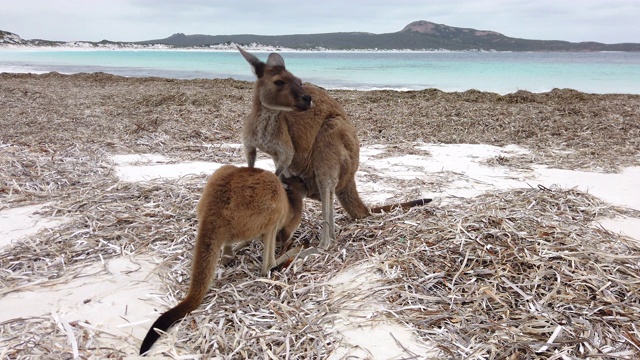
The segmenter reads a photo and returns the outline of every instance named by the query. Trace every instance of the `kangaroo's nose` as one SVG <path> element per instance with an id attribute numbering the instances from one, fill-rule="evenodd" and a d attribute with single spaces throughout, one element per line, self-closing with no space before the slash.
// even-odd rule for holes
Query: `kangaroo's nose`
<path id="1" fill-rule="evenodd" d="M 312 104 L 312 97 L 307 93 L 300 95 L 297 102 L 296 103 L 295 108 L 299 111 L 305 111 L 311 108 Z"/>

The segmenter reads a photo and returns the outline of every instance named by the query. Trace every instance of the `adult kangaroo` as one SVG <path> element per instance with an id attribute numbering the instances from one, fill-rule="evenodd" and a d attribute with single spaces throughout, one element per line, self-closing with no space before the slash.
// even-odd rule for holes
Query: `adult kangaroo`
<path id="1" fill-rule="evenodd" d="M 303 199 L 306 195 L 307 189 L 300 178 L 295 177 L 280 179 L 271 172 L 255 168 L 237 167 L 226 164 L 211 175 L 206 185 L 197 206 L 198 225 L 189 290 L 185 298 L 174 307 L 161 315 L 153 324 L 143 340 L 140 350 L 141 355 L 147 352 L 160 336 L 154 329 L 165 331 L 173 324 L 198 307 L 204 298 L 212 281 L 218 261 L 224 252 L 223 262 L 228 261 L 233 253 L 232 244 L 237 243 L 245 243 L 258 238 L 264 241 L 262 274 L 267 275 L 270 270 L 284 260 L 288 260 L 288 256 L 275 260 L 275 248 L 276 238 L 283 243 L 289 240 L 302 221 Z"/>
<path id="2" fill-rule="evenodd" d="M 284 60 L 279 54 L 271 53 L 265 63 L 238 46 L 239 51 L 251 66 L 257 78 L 254 89 L 253 101 L 250 113 L 245 119 L 242 137 L 246 159 L 249 167 L 254 167 L 257 148 L 273 157 L 276 168 L 276 174 L 293 175 L 302 178 L 308 189 L 307 197 L 321 201 L 323 220 L 320 247 L 327 249 L 335 240 L 334 207 L 334 198 L 337 197 L 341 205 L 352 218 L 357 219 L 366 217 L 373 213 L 379 213 L 397 206 L 405 208 L 424 205 L 432 199 L 421 199 L 399 204 L 377 207 L 369 209 L 362 201 L 356 188 L 355 175 L 359 165 L 359 143 L 354 125 L 341 106 L 321 88 L 304 83 L 285 68 Z"/>

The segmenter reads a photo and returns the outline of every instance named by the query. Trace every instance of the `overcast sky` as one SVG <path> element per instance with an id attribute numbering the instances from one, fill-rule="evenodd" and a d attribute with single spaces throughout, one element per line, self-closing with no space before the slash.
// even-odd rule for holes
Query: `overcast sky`
<path id="1" fill-rule="evenodd" d="M 497 31 L 507 36 L 528 39 L 580 41 L 596 41 L 605 43 L 640 42 L 640 0 L 378 0 L 364 1 L 342 0 L 246 0 L 219 1 L 208 0 L 0 0 L 0 30 L 13 32 L 25 39 L 40 39 L 66 41 L 78 40 L 95 41 L 106 39 L 114 41 L 135 41 L 165 38 L 175 33 L 216 35 L 245 34 L 271 35 L 358 31 L 376 33 L 396 32 L 412 21 L 424 20 L 451 26 Z"/>

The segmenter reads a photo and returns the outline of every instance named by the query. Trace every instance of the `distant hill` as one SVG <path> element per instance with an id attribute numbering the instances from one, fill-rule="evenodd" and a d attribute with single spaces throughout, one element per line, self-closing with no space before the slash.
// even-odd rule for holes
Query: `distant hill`
<path id="1" fill-rule="evenodd" d="M 13 33 L 5 31 L 0 30 L 0 44 L 22 44 L 24 41 L 17 35 Z"/>
<path id="2" fill-rule="evenodd" d="M 188 35 L 178 33 L 164 39 L 143 41 L 138 44 L 162 44 L 177 47 L 203 47 L 228 44 L 257 44 L 296 49 L 333 49 L 337 50 L 368 49 L 391 50 L 395 49 L 422 50 L 463 50 L 528 51 L 640 51 L 640 44 L 605 44 L 594 42 L 573 43 L 565 41 L 533 40 L 511 38 L 497 32 L 447 26 L 426 21 L 416 21 L 406 26 L 399 32 L 380 34 L 357 32 L 270 36 L 256 35 Z"/>
<path id="3" fill-rule="evenodd" d="M 145 46 L 183 48 L 187 47 L 202 48 L 216 47 L 221 48 L 230 47 L 235 44 L 245 45 L 259 45 L 280 48 L 322 50 L 438 50 L 471 51 L 475 50 L 494 51 L 640 51 L 640 43 L 607 44 L 592 42 L 583 42 L 577 43 L 555 40 L 533 40 L 512 38 L 496 32 L 447 26 L 426 21 L 417 21 L 409 24 L 398 32 L 378 34 L 359 32 L 349 32 L 269 36 L 245 34 L 237 35 L 188 35 L 178 33 L 164 39 L 150 40 L 129 43 L 115 42 L 106 40 L 96 43 L 82 43 L 94 46 Z M 42 40 L 22 40 L 22 45 L 55 45 L 61 43 Z M 0 45 L 3 44 L 2 36 L 7 32 L 0 32 Z"/>

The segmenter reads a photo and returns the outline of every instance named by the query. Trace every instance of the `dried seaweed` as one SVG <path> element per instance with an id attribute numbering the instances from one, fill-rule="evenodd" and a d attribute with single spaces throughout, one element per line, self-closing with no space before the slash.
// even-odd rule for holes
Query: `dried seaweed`
<path id="1" fill-rule="evenodd" d="M 324 359 L 333 354 L 343 341 L 333 329 L 347 310 L 356 324 L 396 321 L 408 326 L 424 344 L 433 344 L 436 358 L 636 358 L 640 353 L 640 244 L 593 224 L 599 217 L 640 216 L 638 211 L 612 206 L 578 190 L 539 188 L 492 192 L 470 199 L 453 199 L 405 212 L 399 210 L 355 222 L 337 209 L 338 244 L 329 251 L 307 257 L 267 279 L 259 277 L 261 246 L 258 242 L 243 250 L 231 265 L 224 268 L 201 307 L 173 329 L 155 347 L 169 356 L 204 353 L 229 359 L 244 358 Z M 122 256 L 152 254 L 164 260 L 152 276 L 161 280 L 157 293 L 147 299 L 161 310 L 184 296 L 190 267 L 195 221 L 194 209 L 205 179 L 202 175 L 137 183 L 118 181 L 110 154 L 156 153 L 180 160 L 202 160 L 242 163 L 241 150 L 219 146 L 226 142 L 239 142 L 239 128 L 251 97 L 251 84 L 230 80 L 128 79 L 99 73 L 69 76 L 0 74 L 0 99 L 4 103 L 0 123 L 0 209 L 47 202 L 43 215 L 68 221 L 0 250 L 0 297 L 47 282 L 65 282 L 78 276 L 84 266 Z M 631 95 L 590 95 L 562 89 L 543 94 L 520 92 L 504 96 L 480 92 L 448 93 L 426 89 L 417 93 L 332 91 L 353 117 L 363 143 L 388 145 L 385 152 L 408 153 L 414 141 L 457 143 L 517 144 L 533 150 L 531 157 L 492 160 L 501 165 L 524 167 L 533 162 L 569 168 L 613 171 L 640 162 L 640 97 Z M 139 345 L 139 339 L 117 339 L 130 348 L 112 345 L 115 335 L 84 322 L 53 317 L 15 318 L 0 324 L 0 355 L 9 358 L 123 358 Z M 318 244 L 321 213 L 317 202 L 306 201 L 305 217 L 295 239 Z M 371 274 L 367 286 L 338 289 L 332 279 L 357 267 Z M 405 180 L 386 180 L 399 189 L 411 188 Z M 447 176 L 427 180 L 436 188 Z"/>

